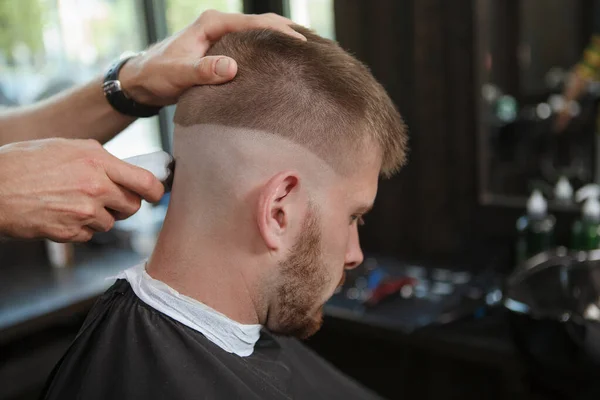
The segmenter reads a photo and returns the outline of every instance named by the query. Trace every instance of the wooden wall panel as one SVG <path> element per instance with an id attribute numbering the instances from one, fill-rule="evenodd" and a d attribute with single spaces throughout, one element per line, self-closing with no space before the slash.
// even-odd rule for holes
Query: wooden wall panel
<path id="1" fill-rule="evenodd" d="M 341 45 L 355 54 L 371 68 L 374 74 L 386 88 L 409 125 L 411 150 L 408 164 L 397 177 L 381 183 L 376 206 L 361 233 L 364 248 L 366 252 L 390 254 L 405 258 L 445 258 L 455 255 L 470 244 L 469 238 L 476 236 L 472 224 L 477 207 L 476 192 L 475 118 L 473 64 L 473 0 L 414 0 L 365 2 L 360 0 L 337 0 L 336 5 L 336 23 L 337 37 Z"/>

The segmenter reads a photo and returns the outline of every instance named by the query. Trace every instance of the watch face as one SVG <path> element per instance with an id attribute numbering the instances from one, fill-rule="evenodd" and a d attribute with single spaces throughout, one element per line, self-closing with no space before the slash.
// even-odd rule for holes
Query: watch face
<path id="1" fill-rule="evenodd" d="M 103 83 L 103 90 L 105 95 L 111 95 L 113 94 L 121 91 L 121 86 L 120 81 L 116 80 L 111 80 L 113 81 L 107 81 Z"/>

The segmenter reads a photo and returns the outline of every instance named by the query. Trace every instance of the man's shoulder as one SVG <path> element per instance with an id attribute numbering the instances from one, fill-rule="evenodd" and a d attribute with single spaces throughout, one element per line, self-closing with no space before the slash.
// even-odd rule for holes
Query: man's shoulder
<path id="1" fill-rule="evenodd" d="M 119 278 L 101 297 L 93 307 L 67 354 L 85 350 L 84 354 L 77 354 L 92 359 L 95 355 L 105 362 L 112 357 L 119 359 L 127 359 L 130 364 L 151 358 L 155 361 L 144 368 L 160 366 L 159 360 L 169 363 L 175 357 L 193 358 L 199 362 L 203 359 L 200 355 L 205 352 L 211 353 L 219 349 L 203 335 L 148 305 L 136 295 L 127 281 Z"/>
<path id="2" fill-rule="evenodd" d="M 194 340 L 199 347 L 204 347 L 210 343 L 202 334 L 193 330 L 146 304 L 136 295 L 127 281 L 120 279 L 103 294 L 92 308 L 75 340 L 74 345 L 83 345 L 87 344 L 98 348 L 98 339 L 110 340 L 110 344 L 122 346 L 123 350 L 136 348 L 141 345 L 147 345 L 156 340 L 163 342 L 173 335 L 181 339 L 182 333 L 187 340 Z M 146 343 L 137 339 L 146 338 Z M 89 343 L 85 339 L 95 339 Z"/>
<path id="3" fill-rule="evenodd" d="M 299 340 L 294 338 L 284 337 L 277 337 L 276 340 L 282 351 L 282 356 L 290 367 L 291 371 L 295 378 L 296 384 L 294 390 L 296 398 L 308 398 L 315 393 L 320 393 L 320 398 L 341 399 L 381 399 L 376 394 L 344 374 L 315 352 Z"/>
<path id="4" fill-rule="evenodd" d="M 211 393 L 223 375 L 218 372 L 223 366 L 223 352 L 201 334 L 185 326 L 147 305 L 136 296 L 126 280 L 118 280 L 95 304 L 78 335 L 51 375 L 45 393 L 45 398 L 52 399 L 84 398 L 89 399 L 118 398 L 167 398 L 180 397 L 176 393 L 184 394 L 188 389 L 195 393 Z"/>

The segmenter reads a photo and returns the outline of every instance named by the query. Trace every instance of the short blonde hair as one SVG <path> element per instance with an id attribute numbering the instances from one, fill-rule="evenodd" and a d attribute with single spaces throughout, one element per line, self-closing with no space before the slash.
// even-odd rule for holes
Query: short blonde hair
<path id="1" fill-rule="evenodd" d="M 177 125 L 214 124 L 260 130 L 283 136 L 308 148 L 335 168 L 360 163 L 361 152 L 372 150 L 371 144 L 378 145 L 382 155 L 382 173 L 389 177 L 405 163 L 407 148 L 407 134 L 405 125 L 398 111 L 384 89 L 371 74 L 368 68 L 333 41 L 322 38 L 306 28 L 294 26 L 296 30 L 308 38 L 305 42 L 271 30 L 254 30 L 227 34 L 214 44 L 207 54 L 231 56 L 238 62 L 238 74 L 232 81 L 221 85 L 200 86 L 189 89 L 179 100 L 174 120 Z"/>

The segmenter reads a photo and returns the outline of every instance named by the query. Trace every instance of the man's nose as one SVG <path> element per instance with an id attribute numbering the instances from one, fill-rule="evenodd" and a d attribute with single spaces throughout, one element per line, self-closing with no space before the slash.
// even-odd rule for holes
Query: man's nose
<path id="1" fill-rule="evenodd" d="M 363 261 L 364 257 L 360 244 L 359 240 L 358 231 L 355 226 L 351 233 L 349 238 L 348 247 L 346 251 L 345 262 L 345 269 L 349 270 L 355 268 L 360 265 Z"/>

